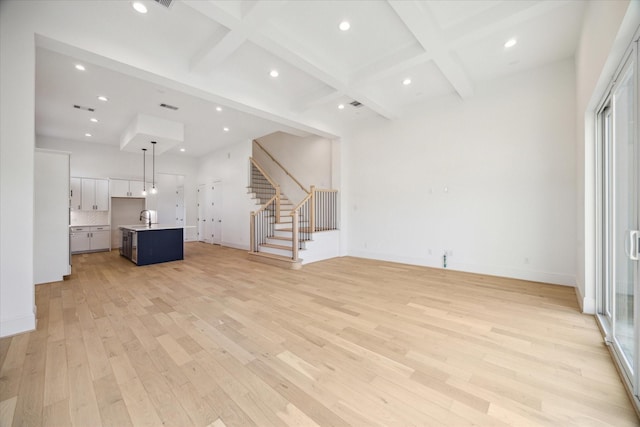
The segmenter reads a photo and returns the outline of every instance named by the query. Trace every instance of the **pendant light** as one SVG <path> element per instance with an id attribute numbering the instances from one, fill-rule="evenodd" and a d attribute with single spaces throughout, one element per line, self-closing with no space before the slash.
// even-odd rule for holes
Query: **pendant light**
<path id="1" fill-rule="evenodd" d="M 142 196 L 146 196 L 147 195 L 146 186 L 146 153 L 147 149 L 146 148 L 142 148 L 143 154 L 143 185 Z"/>
<path id="2" fill-rule="evenodd" d="M 151 193 L 156 195 L 157 191 L 157 190 L 155 186 L 155 149 L 156 141 L 151 141 L 152 147 L 152 186 Z"/>

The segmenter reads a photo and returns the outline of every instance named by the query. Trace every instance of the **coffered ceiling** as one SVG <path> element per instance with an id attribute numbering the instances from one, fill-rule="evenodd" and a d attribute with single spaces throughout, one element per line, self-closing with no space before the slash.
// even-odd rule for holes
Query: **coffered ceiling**
<path id="1" fill-rule="evenodd" d="M 38 40 L 36 86 L 36 131 L 41 135 L 117 145 L 126 126 L 139 113 L 185 123 L 185 142 L 169 151 L 186 150 L 183 154 L 197 156 L 238 140 L 259 137 L 277 130 L 304 135 L 312 133 L 333 138 L 367 117 L 393 121 L 424 105 L 444 97 L 471 98 L 478 84 L 574 56 L 579 35 L 585 3 L 581 1 L 434 1 L 390 0 L 324 1 L 174 0 L 168 8 L 154 1 L 145 1 L 147 14 L 136 13 L 130 1 L 61 1 L 74 15 L 108 39 L 110 50 L 134 59 L 124 63 L 91 52 L 89 40 L 80 47 L 68 46 L 42 36 Z M 150 57 L 163 60 L 162 70 L 152 68 L 144 59 Z M 96 97 L 101 94 L 109 96 L 109 102 L 100 104 Z M 94 108 L 94 112 L 72 108 L 74 104 Z M 518 44 L 506 49 L 505 42 L 513 37 Z M 161 103 L 178 106 L 178 111 L 160 107 Z M 346 20 L 351 26 L 344 32 L 338 26 Z M 72 68 L 78 63 L 85 65 L 85 72 Z"/>

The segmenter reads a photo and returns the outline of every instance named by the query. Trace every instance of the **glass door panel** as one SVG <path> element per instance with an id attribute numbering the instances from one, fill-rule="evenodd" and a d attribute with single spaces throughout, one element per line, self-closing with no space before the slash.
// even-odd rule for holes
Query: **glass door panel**
<path id="1" fill-rule="evenodd" d="M 636 184 L 637 180 L 636 167 L 635 109 L 634 105 L 635 91 L 633 61 L 624 69 L 618 84 L 614 90 L 612 99 L 613 111 L 612 171 L 613 178 L 612 187 L 612 201 L 610 258 L 613 288 L 613 319 L 614 345 L 621 354 L 628 374 L 633 378 L 635 370 L 635 320 L 634 312 L 635 272 L 637 261 L 631 259 L 630 253 L 638 242 L 630 242 L 631 233 L 637 229 L 638 216 L 637 207 L 638 198 Z"/>

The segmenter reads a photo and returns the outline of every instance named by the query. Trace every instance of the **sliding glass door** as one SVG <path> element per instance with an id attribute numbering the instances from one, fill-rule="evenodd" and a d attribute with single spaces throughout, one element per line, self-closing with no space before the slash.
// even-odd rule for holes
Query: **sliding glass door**
<path id="1" fill-rule="evenodd" d="M 640 280 L 638 255 L 640 251 L 640 194 L 640 154 L 638 138 L 638 81 L 636 49 L 632 49 L 620 71 L 598 115 L 600 166 L 601 243 L 600 282 L 598 296 L 598 312 L 607 332 L 607 337 L 635 395 L 639 393 L 638 386 L 639 337 Z"/>

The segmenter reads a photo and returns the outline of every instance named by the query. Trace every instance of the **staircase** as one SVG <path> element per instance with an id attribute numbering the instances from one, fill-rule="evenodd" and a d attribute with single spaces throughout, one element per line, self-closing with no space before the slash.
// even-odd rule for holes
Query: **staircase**
<path id="1" fill-rule="evenodd" d="M 302 259 L 294 260 L 293 245 L 293 219 L 291 214 L 294 207 L 290 200 L 280 191 L 278 185 L 274 186 L 266 174 L 261 171 L 257 165 L 252 163 L 251 168 L 251 184 L 248 188 L 248 192 L 258 206 L 265 206 L 274 196 L 278 195 L 279 209 L 269 209 L 266 214 L 267 221 L 273 224 L 273 231 L 268 234 L 265 242 L 258 244 L 258 252 L 250 252 L 251 257 L 260 257 L 259 261 L 292 269 L 301 269 Z M 304 250 L 304 240 L 299 244 L 299 250 Z"/>
<path id="2" fill-rule="evenodd" d="M 251 213 L 250 230 L 250 246 L 249 255 L 250 259 L 291 269 L 300 269 L 303 263 L 314 262 L 339 256 L 338 205 L 337 190 L 327 189 L 317 189 L 312 185 L 308 190 L 294 177 L 269 153 L 255 140 L 254 145 L 259 147 L 269 158 L 272 171 L 279 176 L 300 201 L 296 206 L 283 194 L 279 185 L 254 158 L 250 158 L 251 175 L 248 192 L 255 201 L 256 210 Z M 300 256 L 304 250 L 304 261 Z"/>

